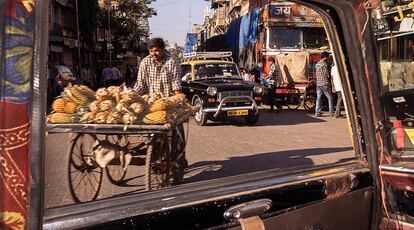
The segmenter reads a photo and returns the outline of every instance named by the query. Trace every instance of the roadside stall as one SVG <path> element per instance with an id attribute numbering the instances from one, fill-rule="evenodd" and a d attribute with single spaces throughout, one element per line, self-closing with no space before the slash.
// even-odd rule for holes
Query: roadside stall
<path id="1" fill-rule="evenodd" d="M 95 92 L 82 85 L 69 86 L 65 88 L 60 97 L 56 98 L 52 105 L 53 111 L 47 118 L 48 123 L 45 130 L 49 133 L 68 133 L 70 139 L 68 151 L 69 156 L 68 169 L 69 185 L 73 199 L 77 202 L 84 202 L 93 200 L 97 198 L 102 184 L 103 172 L 105 170 L 109 180 L 113 184 L 121 184 L 124 180 L 129 165 L 143 165 L 145 190 L 151 190 L 170 186 L 179 183 L 182 179 L 186 162 L 184 154 L 186 140 L 182 124 L 189 119 L 194 110 L 181 95 L 163 98 L 159 95 L 138 95 L 135 91 L 124 86 L 114 86 L 99 89 Z"/>

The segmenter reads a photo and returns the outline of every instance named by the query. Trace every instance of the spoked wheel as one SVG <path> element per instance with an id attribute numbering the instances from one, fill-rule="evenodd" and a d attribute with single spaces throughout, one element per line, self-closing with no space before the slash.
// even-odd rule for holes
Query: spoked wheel
<path id="1" fill-rule="evenodd" d="M 183 125 L 179 125 L 176 129 L 174 129 L 172 134 L 170 144 L 171 142 L 171 152 L 173 165 L 172 163 L 171 167 L 173 184 L 175 185 L 180 184 L 182 183 L 184 176 L 184 172 L 188 165 L 188 161 L 186 160 L 185 151 L 186 146 L 185 133 Z"/>
<path id="2" fill-rule="evenodd" d="M 169 147 L 168 138 L 165 134 L 159 138 L 155 138 L 152 142 L 148 147 L 147 151 L 145 169 L 145 190 L 153 190 L 165 187 L 168 187 L 172 185 L 171 172 L 171 168 L 169 155 Z"/>
<path id="3" fill-rule="evenodd" d="M 295 110 L 299 108 L 301 101 L 301 95 L 299 90 L 295 88 L 293 89 L 289 89 L 287 93 L 286 94 L 285 99 L 287 107 L 291 110 Z"/>
<path id="4" fill-rule="evenodd" d="M 78 134 L 72 141 L 70 148 L 69 167 L 69 182 L 70 190 L 72 197 L 75 202 L 84 202 L 91 201 L 96 199 L 99 193 L 101 187 L 102 181 L 102 168 L 98 167 L 91 159 L 93 150 L 93 144 L 95 140 L 92 135 L 86 134 Z"/>
<path id="5" fill-rule="evenodd" d="M 113 184 L 121 184 L 126 176 L 127 170 L 126 168 L 124 171 L 122 163 L 120 162 L 119 158 L 116 158 L 110 162 L 106 167 L 106 170 L 108 178 Z"/>
<path id="6" fill-rule="evenodd" d="M 312 95 L 307 95 L 304 99 L 304 107 L 306 111 L 313 111 L 315 109 L 316 105 L 316 96 Z"/>
<path id="7" fill-rule="evenodd" d="M 123 164 L 124 166 L 125 162 L 121 162 L 120 157 L 115 157 L 112 161 L 107 164 L 106 168 L 107 176 L 111 183 L 116 184 L 121 184 L 123 181 L 125 177 L 127 172 L 127 168 L 124 170 Z M 119 144 L 121 137 L 120 135 L 116 136 L 112 135 L 110 135 L 106 138 L 110 143 L 115 144 Z"/>

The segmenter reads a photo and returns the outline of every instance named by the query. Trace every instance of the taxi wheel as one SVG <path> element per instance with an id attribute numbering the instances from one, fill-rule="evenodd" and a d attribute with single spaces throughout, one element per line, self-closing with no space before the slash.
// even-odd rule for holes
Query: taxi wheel
<path id="1" fill-rule="evenodd" d="M 255 115 L 255 111 L 249 111 L 249 113 L 245 118 L 245 119 L 248 124 L 253 124 L 257 123 L 258 119 L 259 121 L 260 112 L 256 114 Z"/>
<path id="2" fill-rule="evenodd" d="M 194 102 L 194 106 L 198 106 L 200 109 L 200 110 L 196 112 L 195 116 L 194 116 L 196 124 L 201 125 L 199 126 L 204 126 L 207 122 L 207 114 L 203 111 L 201 99 L 199 98 L 197 98 Z"/>

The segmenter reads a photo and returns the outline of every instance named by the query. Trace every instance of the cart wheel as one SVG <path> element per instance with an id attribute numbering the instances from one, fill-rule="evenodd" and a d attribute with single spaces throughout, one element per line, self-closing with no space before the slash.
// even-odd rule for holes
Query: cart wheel
<path id="1" fill-rule="evenodd" d="M 119 158 L 115 158 L 106 166 L 106 170 L 108 178 L 113 184 L 118 184 L 122 183 L 126 175 L 127 169 L 124 170 L 120 161 Z"/>
<path id="2" fill-rule="evenodd" d="M 291 110 L 295 110 L 299 108 L 301 101 L 301 95 L 299 90 L 295 88 L 293 89 L 289 89 L 287 93 L 286 94 L 285 99 L 287 107 Z"/>
<path id="3" fill-rule="evenodd" d="M 316 97 L 311 95 L 304 97 L 304 107 L 306 111 L 313 111 L 315 109 L 316 105 Z"/>
<path id="4" fill-rule="evenodd" d="M 165 187 L 169 187 L 172 183 L 171 176 L 171 169 L 169 155 L 169 145 L 167 136 L 163 136 L 162 138 L 154 138 L 154 141 L 148 146 L 147 151 L 145 169 L 145 190 L 153 190 Z"/>
<path id="5" fill-rule="evenodd" d="M 177 127 L 178 128 L 173 130 L 172 136 L 170 140 L 171 142 L 171 148 L 172 162 L 176 162 L 171 167 L 173 181 L 173 185 L 181 184 L 183 180 L 184 176 L 184 172 L 188 165 L 188 161 L 186 160 L 185 153 L 185 133 L 184 128 L 181 124 Z"/>
<path id="6" fill-rule="evenodd" d="M 75 202 L 85 202 L 94 200 L 97 198 L 102 182 L 102 168 L 100 168 L 95 164 L 88 161 L 89 157 L 89 153 L 92 148 L 93 143 L 93 139 L 90 135 L 86 134 L 79 134 L 74 138 L 70 149 L 69 166 L 69 182 L 70 190 L 72 197 Z"/>

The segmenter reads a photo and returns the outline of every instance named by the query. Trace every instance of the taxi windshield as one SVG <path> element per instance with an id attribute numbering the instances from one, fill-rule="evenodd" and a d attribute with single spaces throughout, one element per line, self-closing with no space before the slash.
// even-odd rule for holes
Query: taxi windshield
<path id="1" fill-rule="evenodd" d="M 216 78 L 224 78 L 222 77 L 231 78 L 241 78 L 239 74 L 235 64 L 227 63 L 210 63 L 208 64 L 204 64 L 196 65 L 195 68 L 195 79 Z"/>

